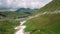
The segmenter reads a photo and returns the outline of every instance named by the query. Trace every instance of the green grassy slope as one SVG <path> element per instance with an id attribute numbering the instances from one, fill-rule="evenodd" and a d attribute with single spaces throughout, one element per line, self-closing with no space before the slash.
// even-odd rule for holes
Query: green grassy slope
<path id="1" fill-rule="evenodd" d="M 33 14 L 36 14 L 41 13 L 48 12 L 48 13 L 37 17 L 31 19 L 26 22 L 25 24 L 27 27 L 25 29 L 26 32 L 30 32 L 32 34 L 60 34 L 60 12 L 59 14 L 60 10 L 60 0 L 53 0 L 53 1 L 42 8 L 36 13 Z M 59 13 L 54 13 L 55 11 Z M 51 13 L 49 13 L 49 12 L 50 12 Z M 53 12 L 53 13 L 52 14 L 52 12 Z"/>
<path id="2" fill-rule="evenodd" d="M 4 19 L 6 20 L 0 20 L 0 34 L 14 34 L 16 30 L 14 28 L 19 25 L 21 24 L 17 21 L 11 20 Z"/>

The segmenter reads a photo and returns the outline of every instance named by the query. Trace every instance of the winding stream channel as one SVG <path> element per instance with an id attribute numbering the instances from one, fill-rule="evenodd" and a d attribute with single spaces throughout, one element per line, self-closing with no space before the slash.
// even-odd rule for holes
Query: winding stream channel
<path id="1" fill-rule="evenodd" d="M 25 34 L 24 30 L 26 27 L 27 26 L 23 25 L 27 20 L 40 16 L 45 14 L 49 14 L 60 13 L 60 11 L 56 12 L 58 11 L 53 11 L 55 12 L 44 12 L 40 14 L 38 14 L 34 16 L 28 17 L 27 19 L 20 22 L 21 23 L 18 27 L 14 28 L 18 30 L 18 31 L 14 33 L 17 34 Z M 26 34 L 27 34 L 27 33 L 26 32 Z"/>
<path id="2" fill-rule="evenodd" d="M 25 34 L 24 30 L 26 27 L 27 26 L 23 25 L 26 21 L 35 17 L 37 17 L 41 15 L 46 14 L 48 12 L 43 12 L 45 13 L 35 15 L 35 16 L 28 17 L 26 20 L 19 22 L 21 23 L 18 27 L 14 28 L 18 30 L 18 31 L 14 33 L 17 34 Z"/>

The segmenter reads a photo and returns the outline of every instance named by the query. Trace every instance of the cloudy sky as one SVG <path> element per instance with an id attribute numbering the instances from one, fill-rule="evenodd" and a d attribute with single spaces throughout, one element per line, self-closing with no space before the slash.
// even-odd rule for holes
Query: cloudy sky
<path id="1" fill-rule="evenodd" d="M 15 8 L 32 8 L 30 9 L 36 8 L 40 8 L 44 6 L 53 0 L 0 0 L 0 9 L 2 7 Z"/>

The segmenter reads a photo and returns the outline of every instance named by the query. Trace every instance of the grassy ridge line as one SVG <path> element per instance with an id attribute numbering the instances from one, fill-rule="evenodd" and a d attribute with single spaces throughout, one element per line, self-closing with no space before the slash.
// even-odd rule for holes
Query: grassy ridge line
<path id="1" fill-rule="evenodd" d="M 4 15 L 5 16 L 7 17 L 5 18 L 9 18 L 13 19 L 18 18 L 22 18 L 26 16 L 26 17 L 32 14 L 26 14 L 28 13 L 21 12 L 9 11 L 10 12 L 7 11 L 5 12 L 0 12 L 0 16 Z"/>
<path id="2" fill-rule="evenodd" d="M 44 6 L 45 7 L 39 8 L 41 9 L 36 12 L 32 14 L 35 15 L 38 13 L 41 13 L 46 11 L 49 12 L 57 10 L 60 10 L 60 0 L 53 0 L 53 1 Z"/>

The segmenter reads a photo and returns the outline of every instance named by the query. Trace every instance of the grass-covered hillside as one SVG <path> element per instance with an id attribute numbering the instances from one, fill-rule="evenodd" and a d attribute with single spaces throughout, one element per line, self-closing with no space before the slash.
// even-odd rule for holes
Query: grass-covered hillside
<path id="1" fill-rule="evenodd" d="M 34 15 L 37 14 L 41 14 L 45 12 L 47 12 L 45 14 L 35 17 L 27 21 L 25 24 L 27 27 L 25 29 L 26 32 L 30 32 L 30 34 L 60 34 L 60 0 L 54 0 L 48 4 L 40 9 L 38 12 L 34 13 Z"/>
<path id="2" fill-rule="evenodd" d="M 6 20 L 1 20 L 0 18 L 0 34 L 14 34 L 16 31 L 17 30 L 13 29 L 19 25 L 21 24 L 18 22 L 18 21 L 5 19 Z"/>

